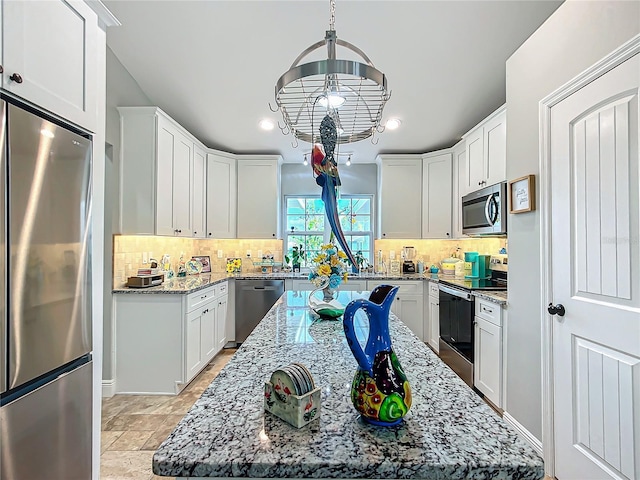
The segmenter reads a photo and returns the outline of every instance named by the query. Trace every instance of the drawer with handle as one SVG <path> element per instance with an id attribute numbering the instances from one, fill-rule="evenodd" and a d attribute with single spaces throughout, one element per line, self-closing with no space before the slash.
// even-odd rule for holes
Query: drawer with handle
<path id="1" fill-rule="evenodd" d="M 429 282 L 429 296 L 431 296 L 437 298 L 439 297 L 439 287 L 437 282 Z"/>
<path id="2" fill-rule="evenodd" d="M 482 318 L 498 326 L 502 326 L 502 311 L 501 306 L 495 303 L 476 297 L 475 306 L 475 316 Z"/>
<path id="3" fill-rule="evenodd" d="M 216 290 L 215 295 L 217 297 L 223 296 L 227 294 L 228 292 L 228 282 L 226 281 L 219 284 L 215 285 Z"/>
<path id="4" fill-rule="evenodd" d="M 216 295 L 217 290 L 216 287 L 218 286 L 214 286 L 204 289 L 200 290 L 191 294 L 187 298 L 187 312 L 190 312 L 196 308 L 212 300 Z"/>

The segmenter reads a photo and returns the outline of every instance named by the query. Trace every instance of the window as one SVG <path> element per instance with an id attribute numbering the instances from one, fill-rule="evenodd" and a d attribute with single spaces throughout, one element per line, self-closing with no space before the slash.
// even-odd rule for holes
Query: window
<path id="1" fill-rule="evenodd" d="M 324 208 L 324 204 L 320 198 L 316 197 L 287 197 L 285 202 L 286 206 L 286 217 L 285 221 L 286 235 L 286 245 L 285 254 L 291 258 L 291 253 L 294 246 L 301 246 L 306 255 L 306 258 L 310 260 L 320 251 L 320 247 L 324 242 L 325 219 Z M 304 259 L 301 263 L 302 266 L 308 266 Z"/>
<path id="2" fill-rule="evenodd" d="M 340 198 L 337 203 L 340 222 L 343 231 L 348 244 L 354 255 L 357 251 L 361 251 L 365 259 L 370 263 L 372 258 L 371 252 L 373 247 L 372 242 L 372 228 L 371 201 L 371 197 L 357 197 L 353 196 L 349 197 L 345 196 Z"/>
<path id="3" fill-rule="evenodd" d="M 285 201 L 285 239 L 286 245 L 285 252 L 291 259 L 291 253 L 294 246 L 302 246 L 306 254 L 306 261 L 301 262 L 301 266 L 310 266 L 310 262 L 319 251 L 321 245 L 328 242 L 330 238 L 331 229 L 325 214 L 324 204 L 319 196 L 286 196 Z M 371 263 L 373 244 L 372 196 L 360 195 L 343 195 L 338 200 L 337 204 L 340 223 L 349 246 L 354 254 L 359 250 L 367 260 Z"/>

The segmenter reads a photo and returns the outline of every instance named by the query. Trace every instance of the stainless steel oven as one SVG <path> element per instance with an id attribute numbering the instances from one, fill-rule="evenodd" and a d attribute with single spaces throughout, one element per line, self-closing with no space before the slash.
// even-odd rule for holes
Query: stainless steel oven
<path id="1" fill-rule="evenodd" d="M 471 236 L 486 235 L 506 235 L 507 231 L 507 189 L 506 182 L 487 187 L 463 196 L 462 201 L 462 229 L 463 233 Z"/>
<path id="2" fill-rule="evenodd" d="M 474 298 L 469 291 L 455 288 L 439 283 L 439 323 L 440 329 L 439 354 L 442 360 L 471 387 L 473 386 L 474 336 Z"/>

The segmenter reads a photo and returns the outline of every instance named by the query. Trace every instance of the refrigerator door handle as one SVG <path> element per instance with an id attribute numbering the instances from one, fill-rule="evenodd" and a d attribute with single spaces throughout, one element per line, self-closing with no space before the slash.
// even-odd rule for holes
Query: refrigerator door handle
<path id="1" fill-rule="evenodd" d="M 7 168 L 6 159 L 6 102 L 0 98 L 0 253 L 2 260 L 0 263 L 0 353 L 0 393 L 4 393 L 8 389 L 7 380 L 8 337 L 7 334 L 8 316 L 6 292 L 7 290 L 7 261 L 3 260 L 7 258 L 7 229 L 6 206 L 7 191 L 6 190 L 7 183 L 6 172 Z"/>

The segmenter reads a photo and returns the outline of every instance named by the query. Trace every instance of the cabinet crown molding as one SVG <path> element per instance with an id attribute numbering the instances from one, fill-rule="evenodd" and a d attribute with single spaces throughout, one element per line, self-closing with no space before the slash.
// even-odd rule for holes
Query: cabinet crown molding
<path id="1" fill-rule="evenodd" d="M 507 105 L 505 103 L 494 111 L 480 122 L 473 127 L 462 136 L 463 142 L 470 134 L 474 132 L 480 127 L 492 119 L 506 111 Z"/>

